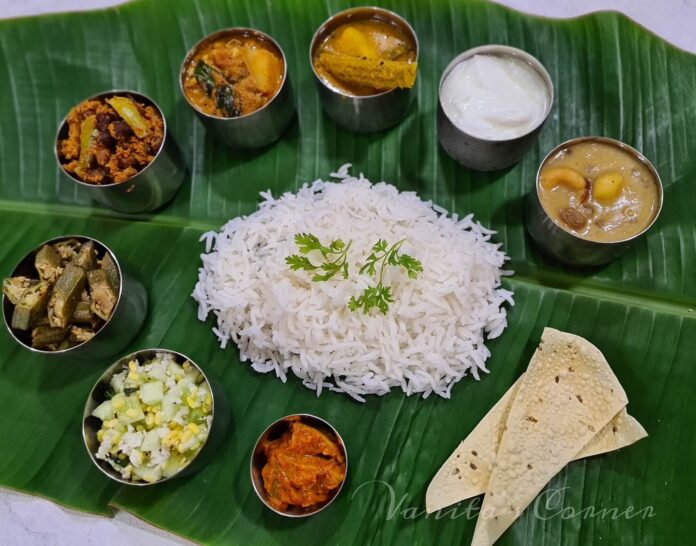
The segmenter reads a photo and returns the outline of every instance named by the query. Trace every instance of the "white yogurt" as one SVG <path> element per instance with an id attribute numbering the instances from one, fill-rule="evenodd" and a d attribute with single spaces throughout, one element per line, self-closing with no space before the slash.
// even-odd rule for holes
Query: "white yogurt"
<path id="1" fill-rule="evenodd" d="M 459 129 L 475 137 L 490 140 L 507 140 L 525 135 L 542 122 L 546 114 L 549 99 L 549 95 L 545 82 L 535 69 L 522 60 L 511 56 L 476 55 L 461 62 L 452 69 L 443 82 L 440 94 L 442 106 L 446 115 Z"/>

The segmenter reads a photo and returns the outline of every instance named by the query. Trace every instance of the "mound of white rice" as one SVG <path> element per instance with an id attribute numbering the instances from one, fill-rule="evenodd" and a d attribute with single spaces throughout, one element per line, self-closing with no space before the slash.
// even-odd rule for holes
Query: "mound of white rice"
<path id="1" fill-rule="evenodd" d="M 499 287 L 506 257 L 498 245 L 489 241 L 493 232 L 474 221 L 471 214 L 461 219 L 438 206 L 421 200 L 414 192 L 400 192 L 393 186 L 382 182 L 373 185 L 361 175 L 358 179 L 349 175 L 349 164 L 331 175 L 341 182 L 318 181 L 275 199 L 267 191 L 256 213 L 229 221 L 220 231 L 203 234 L 206 247 L 193 296 L 199 305 L 199 318 L 204 321 L 211 311 L 218 319 L 213 330 L 224 349 L 230 339 L 238 345 L 241 355 L 257 372 L 273 372 L 284 382 L 289 370 L 319 395 L 324 388 L 345 393 L 363 402 L 362 394 L 385 394 L 393 387 L 401 387 L 407 394 L 420 393 L 426 398 L 432 392 L 448 399 L 452 385 L 468 374 L 478 379 L 490 354 L 483 341 L 500 335 L 507 324 L 504 303 L 513 304 L 512 293 Z M 378 281 L 358 271 L 373 245 L 381 238 L 392 244 L 405 238 L 401 251 L 421 261 L 424 270 L 416 280 L 409 279 L 401 268 L 387 267 L 383 284 L 391 286 L 394 300 L 385 316 L 374 309 L 369 315 L 348 310 L 347 301 Z M 284 258 L 298 252 L 293 236 L 302 232 L 314 233 L 325 245 L 337 238 L 353 242 L 349 255 L 350 275 L 347 280 L 338 275 L 326 282 L 311 282 L 312 272 L 290 270 Z"/>

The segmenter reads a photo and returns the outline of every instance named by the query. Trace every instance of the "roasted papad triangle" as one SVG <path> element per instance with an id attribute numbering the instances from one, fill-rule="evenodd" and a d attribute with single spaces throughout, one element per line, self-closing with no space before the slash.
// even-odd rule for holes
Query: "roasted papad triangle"
<path id="1" fill-rule="evenodd" d="M 575 458 L 590 441 L 628 402 L 625 392 L 600 351 L 586 340 L 574 335 L 547 328 L 543 332 L 541 342 L 522 378 L 511 406 L 475 529 L 472 546 L 491 546 L 517 518 L 554 476 L 569 462 Z"/>
<path id="2" fill-rule="evenodd" d="M 426 511 L 430 513 L 468 498 L 483 494 L 487 487 L 494 462 L 497 454 L 505 423 L 522 378 L 521 376 L 491 409 L 444 463 L 430 483 L 426 492 Z"/>
<path id="3" fill-rule="evenodd" d="M 430 482 L 426 494 L 426 511 L 431 513 L 470 498 L 483 494 L 488 486 L 493 463 L 497 454 L 504 426 L 522 377 L 520 377 L 448 458 Z M 574 458 L 575 460 L 616 450 L 634 443 L 648 435 L 637 420 L 628 414 L 624 407 L 609 423 L 602 428 Z"/>

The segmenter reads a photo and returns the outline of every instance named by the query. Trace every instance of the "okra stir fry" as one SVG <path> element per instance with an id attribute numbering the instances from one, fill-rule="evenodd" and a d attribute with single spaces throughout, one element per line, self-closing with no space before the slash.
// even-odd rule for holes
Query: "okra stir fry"
<path id="1" fill-rule="evenodd" d="M 66 137 L 59 140 L 58 149 L 60 160 L 64 169 L 83 182 L 101 185 L 125 182 L 143 169 L 154 159 L 162 144 L 164 136 L 164 123 L 160 114 L 155 107 L 141 103 L 129 96 L 113 96 L 87 100 L 71 110 L 67 117 L 68 133 Z"/>
<path id="2" fill-rule="evenodd" d="M 53 351 L 69 349 L 90 340 L 110 318 L 116 305 L 120 286 L 119 270 L 111 255 L 105 251 L 100 252 L 92 240 L 82 241 L 73 238 L 42 246 L 36 254 L 34 260 L 35 276 L 16 276 L 3 280 L 3 293 L 13 306 L 10 328 L 22 332 L 30 332 L 32 348 Z"/>
<path id="3" fill-rule="evenodd" d="M 212 419 L 212 394 L 209 386 L 197 368 L 187 361 L 180 364 L 172 353 L 160 352 L 152 359 L 141 362 L 134 358 L 111 378 L 105 400 L 91 414 L 103 422 L 96 436 L 99 444 L 95 457 L 105 461 L 125 479 L 152 483 L 174 475 L 190 464 L 207 439 Z"/>

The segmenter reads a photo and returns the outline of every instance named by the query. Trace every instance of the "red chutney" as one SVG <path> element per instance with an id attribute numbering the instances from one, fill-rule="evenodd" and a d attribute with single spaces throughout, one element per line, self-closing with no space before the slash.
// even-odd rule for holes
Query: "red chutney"
<path id="1" fill-rule="evenodd" d="M 334 492 L 342 483 L 346 474 L 345 458 L 337 442 L 328 435 L 303 423 L 298 418 L 290 423 L 290 429 L 279 438 L 265 443 L 261 446 L 267 458 L 267 462 L 262 470 L 263 483 L 268 496 L 268 502 L 275 508 L 282 511 L 287 510 L 290 505 L 305 508 L 325 502 L 330 499 Z"/>

